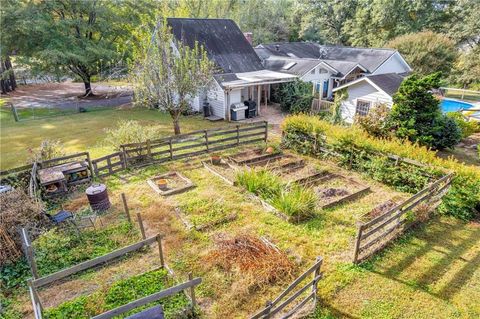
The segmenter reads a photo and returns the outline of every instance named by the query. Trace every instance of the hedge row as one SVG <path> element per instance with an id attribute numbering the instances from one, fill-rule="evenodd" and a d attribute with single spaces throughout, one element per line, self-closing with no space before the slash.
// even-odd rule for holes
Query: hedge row
<path id="1" fill-rule="evenodd" d="M 444 159 L 437 157 L 434 151 L 407 141 L 373 138 L 356 126 L 346 127 L 333 125 L 318 118 L 305 115 L 293 115 L 286 118 L 282 125 L 284 146 L 295 150 L 301 153 L 316 156 L 323 156 L 326 149 L 336 152 L 339 163 L 352 169 L 369 174 L 373 178 L 393 187 L 399 190 L 413 193 L 424 187 L 433 178 L 437 178 L 448 171 L 452 171 L 456 174 L 449 192 L 444 197 L 442 203 L 439 208 L 440 212 L 466 220 L 474 219 L 480 208 L 480 169 L 462 164 L 452 158 Z M 431 168 L 422 168 L 404 164 L 398 165 L 387 156 L 394 155 L 415 160 L 429 166 Z"/>

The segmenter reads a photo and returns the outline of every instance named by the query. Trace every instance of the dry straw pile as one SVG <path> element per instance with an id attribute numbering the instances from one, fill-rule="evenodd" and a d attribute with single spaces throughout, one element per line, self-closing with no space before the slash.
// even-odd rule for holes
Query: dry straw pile
<path id="1" fill-rule="evenodd" d="M 45 225 L 48 221 L 41 211 L 41 206 L 25 194 L 22 190 L 16 189 L 0 196 L 0 265 L 16 260 L 22 255 L 21 241 L 19 233 L 19 230 L 22 226 L 28 229 L 37 229 Z"/>

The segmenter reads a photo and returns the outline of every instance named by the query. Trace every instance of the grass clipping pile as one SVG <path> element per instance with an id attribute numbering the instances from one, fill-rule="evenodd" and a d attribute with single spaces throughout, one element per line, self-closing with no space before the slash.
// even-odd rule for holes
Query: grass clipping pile
<path id="1" fill-rule="evenodd" d="M 282 251 L 264 237 L 259 238 L 248 234 L 240 234 L 234 237 L 229 237 L 223 233 L 215 239 L 215 247 L 207 256 L 208 261 L 212 264 L 220 267 L 237 275 L 239 279 L 231 290 L 238 296 L 247 296 L 251 291 L 260 289 L 271 283 L 284 280 L 290 280 L 293 276 L 295 265 L 288 257 L 286 253 Z"/>
<path id="2" fill-rule="evenodd" d="M 8 262 L 13 262 L 22 255 L 22 247 L 19 230 L 22 226 L 28 229 L 37 229 L 46 225 L 49 222 L 41 212 L 41 206 L 25 194 L 22 190 L 17 189 L 0 195 L 0 241 L 1 245 L 0 254 L 0 264 L 4 264 Z"/>

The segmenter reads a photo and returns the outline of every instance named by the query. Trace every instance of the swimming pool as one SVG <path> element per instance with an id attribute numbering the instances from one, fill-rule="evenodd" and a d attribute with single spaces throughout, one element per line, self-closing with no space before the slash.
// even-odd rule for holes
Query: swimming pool
<path id="1" fill-rule="evenodd" d="M 443 99 L 440 104 L 441 110 L 444 112 L 453 112 L 458 111 L 464 109 L 468 109 L 472 107 L 473 105 L 469 103 L 463 102 L 456 100 L 447 99 Z"/>

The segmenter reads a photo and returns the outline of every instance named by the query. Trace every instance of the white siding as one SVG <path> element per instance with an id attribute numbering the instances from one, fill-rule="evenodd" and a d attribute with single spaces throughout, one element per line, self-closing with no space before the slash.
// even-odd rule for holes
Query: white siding
<path id="1" fill-rule="evenodd" d="M 372 102 L 372 108 L 374 104 L 378 104 L 383 103 L 391 107 L 392 103 L 392 98 L 388 95 L 381 91 L 379 91 L 367 82 L 366 81 L 362 81 L 347 88 L 348 97 L 344 102 L 343 100 L 341 108 L 342 118 L 348 123 L 353 123 L 356 111 L 356 104 L 358 99 Z"/>
<path id="2" fill-rule="evenodd" d="M 315 70 L 315 74 L 311 74 L 310 72 L 301 77 L 301 80 L 307 82 L 312 82 L 315 87 L 319 82 L 320 86 L 320 95 L 323 91 L 323 85 L 324 81 L 330 79 L 331 75 L 329 71 L 325 72 L 325 70 L 318 66 Z M 328 97 L 331 97 L 332 92 L 331 91 L 332 87 L 329 87 L 328 93 Z M 330 86 L 333 86 L 333 80 L 330 80 Z M 319 73 L 319 69 L 322 69 L 324 73 Z"/>
<path id="3" fill-rule="evenodd" d="M 207 94 L 207 99 L 210 106 L 211 111 L 212 115 L 218 116 L 222 118 L 225 118 L 225 94 L 223 90 L 218 83 L 215 82 L 214 84 L 209 90 Z"/>
<path id="4" fill-rule="evenodd" d="M 409 72 L 410 70 L 403 60 L 398 52 L 397 52 L 393 55 L 378 68 L 372 73 L 375 75 L 379 74 L 396 73 L 400 73 Z"/>
<path id="5" fill-rule="evenodd" d="M 231 91 L 230 92 L 230 105 L 235 103 L 239 103 L 242 102 L 242 89 L 238 88 L 240 89 L 234 89 Z"/>

